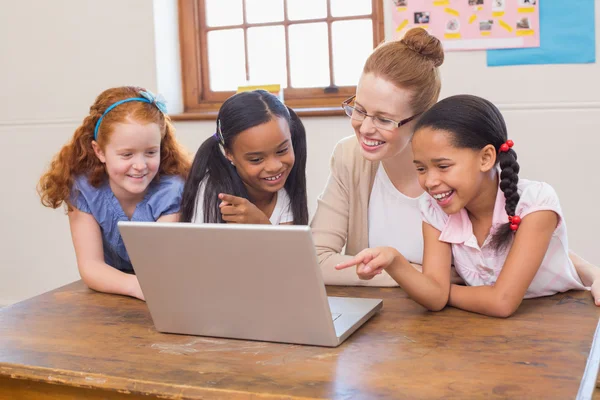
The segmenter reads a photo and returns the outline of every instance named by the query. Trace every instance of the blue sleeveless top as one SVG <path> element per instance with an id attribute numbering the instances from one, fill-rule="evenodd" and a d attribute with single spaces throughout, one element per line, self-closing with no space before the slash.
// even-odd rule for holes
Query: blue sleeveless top
<path id="1" fill-rule="evenodd" d="M 85 175 L 76 176 L 71 192 L 71 202 L 74 207 L 83 212 L 93 215 L 100 227 L 102 235 L 105 263 L 121 271 L 130 273 L 134 272 L 122 238 L 117 225 L 118 221 L 131 221 L 154 222 L 161 216 L 179 212 L 184 183 L 183 179 L 178 176 L 161 176 L 158 181 L 154 180 L 150 185 L 142 201 L 138 203 L 131 219 L 126 216 L 119 202 L 113 193 L 109 185 L 108 180 L 98 188 L 91 185 Z"/>

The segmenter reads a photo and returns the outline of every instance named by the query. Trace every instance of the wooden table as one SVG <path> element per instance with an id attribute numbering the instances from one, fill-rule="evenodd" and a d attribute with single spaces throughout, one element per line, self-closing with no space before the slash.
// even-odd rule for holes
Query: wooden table
<path id="1" fill-rule="evenodd" d="M 383 310 L 336 349 L 157 333 L 145 303 L 129 298 L 92 292 L 80 281 L 0 310 L 0 399 L 34 398 L 39 399 L 111 398 L 218 399 L 330 398 L 347 399 L 403 398 L 545 398 L 574 399 L 578 393 L 600 313 L 588 292 L 573 292 L 525 302 L 514 316 L 508 319 L 489 318 L 450 308 L 438 313 L 428 312 L 409 299 L 401 289 L 329 287 L 329 295 L 384 298 Z M 597 370 L 593 364 L 588 370 L 593 375 Z"/>

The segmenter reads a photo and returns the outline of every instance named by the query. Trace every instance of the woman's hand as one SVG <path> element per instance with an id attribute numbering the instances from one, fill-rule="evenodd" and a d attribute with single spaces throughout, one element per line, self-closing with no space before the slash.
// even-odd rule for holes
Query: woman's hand
<path id="1" fill-rule="evenodd" d="M 389 267 L 399 254 L 397 250 L 391 247 L 376 247 L 378 248 L 366 249 L 357 254 L 354 258 L 346 262 L 339 264 L 335 267 L 338 270 L 355 266 L 357 268 L 356 272 L 360 279 L 365 280 L 369 280 L 380 273 L 385 269 Z"/>

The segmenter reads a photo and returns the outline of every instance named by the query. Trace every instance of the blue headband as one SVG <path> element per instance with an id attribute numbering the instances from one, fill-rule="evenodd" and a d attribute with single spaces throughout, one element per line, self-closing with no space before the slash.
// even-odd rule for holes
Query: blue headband
<path id="1" fill-rule="evenodd" d="M 141 91 L 140 94 L 143 97 L 136 97 L 124 99 L 116 102 L 107 108 L 100 118 L 98 120 L 95 126 L 94 133 L 94 140 L 97 140 L 97 136 L 99 127 L 105 115 L 117 106 L 124 103 L 134 101 L 138 101 L 155 105 L 163 114 L 167 114 L 166 102 L 163 97 L 159 94 L 155 96 L 152 92 L 148 91 Z"/>

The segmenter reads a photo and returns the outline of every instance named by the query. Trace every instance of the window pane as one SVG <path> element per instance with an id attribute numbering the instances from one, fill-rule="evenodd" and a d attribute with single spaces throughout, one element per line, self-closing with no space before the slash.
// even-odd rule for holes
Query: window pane
<path id="1" fill-rule="evenodd" d="M 373 27 L 371 19 L 366 20 L 358 20 L 334 22 L 332 25 L 332 37 L 334 80 L 336 86 L 353 86 L 357 84 L 365 62 L 367 58 L 373 49 Z"/>
<path id="2" fill-rule="evenodd" d="M 243 23 L 243 17 L 242 0 L 205 0 L 206 8 L 206 24 L 211 27 L 218 26 L 239 25 Z"/>
<path id="3" fill-rule="evenodd" d="M 237 90 L 237 87 L 245 84 L 245 64 L 243 29 L 233 29 L 231 30 L 210 31 L 207 36 L 210 85 L 211 91 L 220 91 Z"/>
<path id="4" fill-rule="evenodd" d="M 276 22 L 283 21 L 284 16 L 283 5 L 283 0 L 246 0 L 246 18 L 248 23 Z"/>
<path id="5" fill-rule="evenodd" d="M 287 5 L 288 19 L 293 20 L 302 20 L 320 18 L 325 18 L 327 15 L 327 0 L 287 0 Z M 368 0 L 361 0 L 366 1 Z"/>
<path id="6" fill-rule="evenodd" d="M 331 0 L 331 13 L 333 17 L 353 16 L 360 15 L 368 15 L 372 13 L 372 2 L 368 0 Z"/>
<path id="7" fill-rule="evenodd" d="M 329 70 L 328 34 L 326 23 L 312 23 L 310 24 L 298 24 L 289 26 L 289 38 L 291 81 L 292 86 L 297 88 L 302 87 L 324 87 L 330 85 Z"/>
<path id="8" fill-rule="evenodd" d="M 271 27 L 248 28 L 248 35 L 249 66 L 250 80 L 249 84 L 253 85 L 264 84 L 281 84 L 283 88 L 287 86 L 286 52 L 285 41 L 285 31 L 283 26 L 270 26 Z"/>

